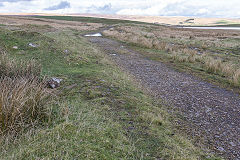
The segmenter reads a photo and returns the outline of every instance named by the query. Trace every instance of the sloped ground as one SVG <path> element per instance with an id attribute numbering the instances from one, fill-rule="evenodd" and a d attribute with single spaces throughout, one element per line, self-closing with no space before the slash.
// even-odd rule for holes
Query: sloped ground
<path id="1" fill-rule="evenodd" d="M 141 84 L 149 89 L 160 98 L 164 99 L 176 109 L 179 110 L 184 119 L 184 123 L 188 125 L 189 131 L 195 138 L 203 139 L 206 145 L 213 150 L 229 159 L 239 160 L 240 154 L 240 124 L 239 126 L 240 118 L 240 113 L 239 109 L 240 103 L 239 95 L 198 79 L 188 74 L 178 72 L 168 67 L 164 64 L 143 58 L 137 53 L 126 48 L 121 44 L 115 41 L 109 39 L 98 37 L 89 38 L 90 42 L 94 43 L 104 50 L 106 54 L 112 56 L 112 59 L 124 69 L 133 75 Z"/>
<path id="2" fill-rule="evenodd" d="M 55 27 L 32 24 L 27 22 L 31 24 L 19 25 L 2 25 L 0 28 L 0 48 L 11 58 L 19 60 L 35 60 L 42 65 L 42 69 L 41 76 L 49 78 L 54 77 L 63 79 L 59 88 L 53 92 L 56 93 L 56 103 L 48 107 L 49 109 L 49 117 L 40 124 L 33 127 L 22 128 L 16 136 L 9 135 L 0 136 L 0 159 L 22 160 L 32 159 L 132 159 L 186 160 L 196 160 L 200 159 L 207 160 L 216 160 L 210 152 L 204 153 L 202 149 L 193 145 L 192 141 L 185 136 L 172 124 L 175 119 L 165 111 L 165 107 L 161 102 L 154 99 L 142 91 L 129 75 L 119 69 L 109 58 L 109 56 L 100 51 L 97 47 L 88 42 L 85 37 L 79 36 L 87 33 L 84 29 L 75 30 L 67 27 L 63 29 Z M 29 43 L 33 43 L 36 47 L 29 46 Z"/>

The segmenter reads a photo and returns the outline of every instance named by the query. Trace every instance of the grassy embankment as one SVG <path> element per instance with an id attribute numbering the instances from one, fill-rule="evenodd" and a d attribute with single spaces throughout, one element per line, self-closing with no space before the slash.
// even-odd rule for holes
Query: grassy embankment
<path id="1" fill-rule="evenodd" d="M 132 25 L 119 25 L 114 28 L 103 32 L 105 35 L 127 43 L 135 49 L 140 51 L 145 56 L 151 59 L 161 61 L 166 63 L 170 63 L 178 69 L 185 71 L 189 71 L 207 80 L 225 87 L 234 88 L 239 91 L 240 81 L 240 66 L 239 68 L 240 61 L 239 44 L 240 40 L 239 38 L 240 34 L 236 31 L 231 31 L 195 30 L 171 28 L 162 26 L 136 25 L 130 24 Z"/>
<path id="2" fill-rule="evenodd" d="M 35 63 L 39 63 L 42 67 L 40 76 L 38 72 L 39 79 L 45 76 L 50 77 L 58 77 L 64 80 L 59 89 L 53 91 L 58 99 L 54 103 L 46 107 L 48 112 L 47 119 L 40 116 L 38 118 L 38 122 L 32 126 L 24 125 L 18 131 L 15 138 L 7 135 L 1 137 L 0 159 L 111 159 L 154 159 L 158 158 L 165 159 L 216 159 L 214 158 L 205 158 L 208 156 L 199 148 L 194 146 L 192 141 L 178 131 L 174 124 L 175 118 L 167 113 L 165 107 L 141 91 L 131 78 L 130 76 L 124 73 L 116 66 L 101 52 L 84 38 L 80 36 L 83 32 L 69 29 L 46 32 L 48 26 L 33 26 L 33 28 L 39 27 L 40 32 L 42 28 L 46 33 L 41 33 L 31 32 L 31 25 L 25 26 L 24 31 L 10 31 L 4 27 L 0 29 L 1 47 L 9 57 L 13 58 L 19 65 L 21 60 L 28 61 L 34 59 Z M 28 46 L 28 43 L 37 44 L 36 48 Z M 13 49 L 13 46 L 18 46 L 18 49 Z M 26 117 L 27 121 L 32 119 Z M 19 26 L 19 30 L 24 29 Z"/>

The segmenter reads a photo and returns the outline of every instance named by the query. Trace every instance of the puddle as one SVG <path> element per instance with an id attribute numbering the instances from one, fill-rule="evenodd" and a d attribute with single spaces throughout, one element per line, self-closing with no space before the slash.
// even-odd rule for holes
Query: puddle
<path id="1" fill-rule="evenodd" d="M 83 35 L 86 37 L 101 37 L 103 35 L 100 33 L 94 33 L 96 34 L 91 34 Z"/>

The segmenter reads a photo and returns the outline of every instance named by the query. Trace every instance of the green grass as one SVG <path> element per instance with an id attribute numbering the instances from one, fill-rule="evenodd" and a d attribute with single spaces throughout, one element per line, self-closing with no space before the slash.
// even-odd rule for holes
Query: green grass
<path id="1" fill-rule="evenodd" d="M 217 21 L 216 24 L 229 24 L 231 22 L 224 20 L 219 20 L 221 21 Z"/>
<path id="2" fill-rule="evenodd" d="M 53 77 L 58 77 L 64 80 L 57 92 L 58 101 L 52 109 L 52 114 L 49 122 L 35 128 L 26 129 L 21 135 L 12 140 L 7 137 L 1 137 L 0 142 L 0 159 L 93 159 L 155 159 L 159 158 L 164 159 L 210 159 L 218 159 L 216 158 L 211 158 L 200 148 L 194 145 L 193 141 L 189 139 L 177 129 L 174 123 L 177 119 L 173 115 L 169 115 L 161 102 L 153 99 L 148 95 L 142 91 L 129 75 L 123 72 L 114 64 L 98 49 L 81 36 L 82 32 L 68 29 L 42 34 L 35 32 L 31 32 L 19 31 L 15 32 L 4 29 L 0 30 L 0 46 L 5 49 L 9 55 L 16 58 L 25 60 L 34 59 L 42 65 L 42 76 Z M 33 43 L 39 46 L 35 48 L 28 46 L 28 43 Z M 16 45 L 20 48 L 17 50 L 11 47 Z"/>
<path id="3" fill-rule="evenodd" d="M 215 22 L 216 26 L 220 26 L 221 28 L 221 26 L 226 27 L 240 27 L 240 24 L 239 23 L 235 23 L 230 21 L 224 20 L 219 20 L 221 21 L 217 21 L 216 24 Z"/>
<path id="4" fill-rule="evenodd" d="M 147 23 L 136 21 L 122 20 L 114 19 L 98 18 L 89 17 L 85 17 L 69 16 L 34 16 L 35 18 L 52 19 L 58 20 L 75 21 L 87 23 L 98 23 L 110 25 L 119 24 L 129 23 L 140 24 L 149 24 Z"/>
<path id="5" fill-rule="evenodd" d="M 219 22 L 214 23 L 216 24 L 206 25 L 197 25 L 193 27 L 240 27 L 240 24 L 238 23 L 231 23 Z M 190 25 L 185 25 L 186 27 Z M 192 27 L 194 26 L 189 26 Z"/>

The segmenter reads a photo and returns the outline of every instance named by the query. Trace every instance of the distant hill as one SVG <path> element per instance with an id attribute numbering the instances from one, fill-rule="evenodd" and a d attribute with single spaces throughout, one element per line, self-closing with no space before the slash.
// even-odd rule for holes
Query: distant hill
<path id="1" fill-rule="evenodd" d="M 107 18 L 115 19 L 128 20 L 138 21 L 143 22 L 160 24 L 171 25 L 185 25 L 198 26 L 205 25 L 203 26 L 210 25 L 225 25 L 240 24 L 240 18 L 236 19 L 232 18 L 204 18 L 192 17 L 172 16 L 145 16 L 125 15 L 112 15 L 92 14 L 62 14 L 34 13 L 6 13 L 2 14 L 2 12 L 0 15 L 11 15 L 30 16 L 38 16 L 36 15 L 43 16 L 75 16 L 88 17 Z"/>

